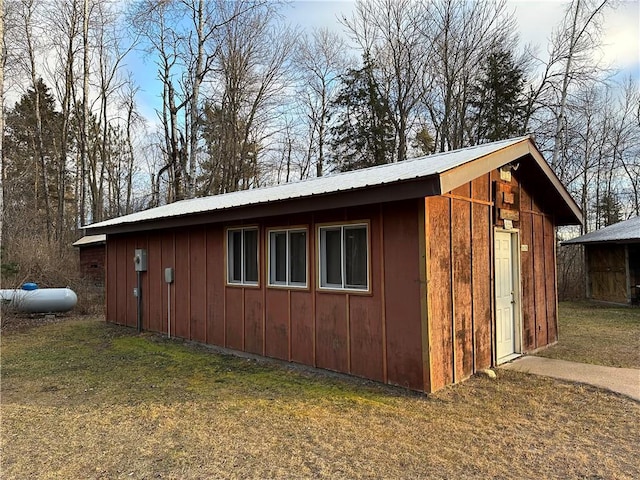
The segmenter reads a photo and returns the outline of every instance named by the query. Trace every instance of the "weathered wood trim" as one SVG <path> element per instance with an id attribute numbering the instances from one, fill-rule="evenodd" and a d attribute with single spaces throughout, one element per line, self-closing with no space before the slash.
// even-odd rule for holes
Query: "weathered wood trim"
<path id="1" fill-rule="evenodd" d="M 522 213 L 526 213 L 540 216 L 548 218 L 553 218 L 553 216 L 554 215 L 543 212 L 539 211 L 541 212 L 521 208 L 520 211 Z"/>
<path id="2" fill-rule="evenodd" d="M 472 374 L 476 372 L 476 354 L 477 350 L 476 335 L 476 322 L 474 304 L 473 298 L 474 294 L 474 274 L 473 276 L 474 268 L 474 248 L 473 250 L 474 238 L 473 205 L 470 205 L 469 220 L 470 242 L 470 248 L 469 252 L 470 256 L 470 287 L 471 297 L 470 301 L 471 311 L 471 315 L 470 319 L 471 323 L 472 349 L 471 355 L 472 357 Z M 472 180 L 470 183 L 471 197 L 474 197 L 474 185 Z M 475 204 L 480 202 L 471 202 Z"/>
<path id="3" fill-rule="evenodd" d="M 429 327 L 428 298 L 428 284 L 427 280 L 428 264 L 428 257 L 426 244 L 428 236 L 427 235 L 428 222 L 425 220 L 427 207 L 425 198 L 418 212 L 419 244 L 419 263 L 421 324 L 422 363 L 423 373 L 423 388 L 425 392 L 431 392 L 431 368 Z"/>
<path id="4" fill-rule="evenodd" d="M 531 140 L 528 138 L 524 138 L 519 142 L 511 145 L 470 162 L 457 167 L 441 174 L 440 179 L 440 189 L 442 193 L 447 193 L 453 190 L 457 187 L 493 170 L 518 159 L 530 153 L 530 146 Z"/>
<path id="5" fill-rule="evenodd" d="M 490 221 L 488 226 L 489 230 L 489 251 L 490 279 L 490 294 L 491 316 L 490 328 L 491 342 L 491 350 L 492 366 L 497 366 L 497 360 L 496 316 L 495 305 L 495 251 L 494 220 L 493 216 L 494 210 L 492 207 L 489 212 Z"/>
<path id="6" fill-rule="evenodd" d="M 556 327 L 556 341 L 557 343 L 560 339 L 559 331 L 560 333 L 559 322 L 558 297 L 558 276 L 557 253 L 557 243 L 558 245 L 555 217 L 552 220 L 554 228 L 553 254 L 554 268 L 554 277 L 555 293 L 554 297 L 555 305 L 555 319 L 554 319 Z"/>
<path id="7" fill-rule="evenodd" d="M 447 194 L 442 194 L 441 196 L 453 199 L 466 201 L 472 203 L 490 206 L 492 206 L 495 204 L 491 201 L 488 201 L 472 198 L 467 197 L 460 195 L 449 193 L 445 193 Z"/>
<path id="8" fill-rule="evenodd" d="M 451 342 L 452 374 L 452 382 L 454 385 L 458 381 L 456 373 L 457 360 L 456 349 L 456 328 L 455 321 L 456 317 L 455 290 L 455 278 L 453 252 L 453 200 L 448 198 L 449 208 L 449 231 L 450 279 L 450 286 L 451 314 L 450 322 L 451 324 Z"/>

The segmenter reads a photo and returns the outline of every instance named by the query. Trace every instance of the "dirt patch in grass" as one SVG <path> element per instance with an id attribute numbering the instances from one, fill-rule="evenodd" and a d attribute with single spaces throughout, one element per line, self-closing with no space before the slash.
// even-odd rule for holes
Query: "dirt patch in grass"
<path id="1" fill-rule="evenodd" d="M 559 343 L 536 354 L 546 357 L 607 366 L 630 368 L 640 368 L 640 309 L 587 302 L 561 302 L 559 306 Z"/>
<path id="2" fill-rule="evenodd" d="M 497 380 L 477 377 L 428 397 L 354 379 L 336 378 L 293 368 L 213 353 L 209 350 L 151 335 L 143 335 L 93 319 L 69 319 L 63 322 L 2 335 L 2 478 L 175 479 L 234 478 L 640 478 L 637 453 L 640 404 L 606 391 L 499 370 Z"/>

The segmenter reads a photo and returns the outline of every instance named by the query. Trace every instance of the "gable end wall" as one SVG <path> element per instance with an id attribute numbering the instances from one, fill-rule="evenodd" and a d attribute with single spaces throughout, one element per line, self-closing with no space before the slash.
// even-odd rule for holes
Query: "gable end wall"
<path id="1" fill-rule="evenodd" d="M 501 181 L 497 170 L 463 185 L 444 195 L 425 198 L 425 220 L 427 295 L 427 308 L 430 351 L 431 391 L 462 380 L 480 370 L 495 366 L 493 234 L 495 226 L 502 228 L 502 221 L 496 220 L 495 197 L 495 182 L 501 182 L 505 190 L 517 195 L 516 203 L 519 220 L 513 222 L 513 227 L 519 231 L 520 246 L 526 245 L 520 256 L 522 323 L 520 348 L 523 353 L 532 351 L 557 341 L 556 267 L 555 258 L 555 226 L 552 217 L 541 210 L 529 192 L 532 188 L 520 182 L 514 174 L 510 182 Z"/>

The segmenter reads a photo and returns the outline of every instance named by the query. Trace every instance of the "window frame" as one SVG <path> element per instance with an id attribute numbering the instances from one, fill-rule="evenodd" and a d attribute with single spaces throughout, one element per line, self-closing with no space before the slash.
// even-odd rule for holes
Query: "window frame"
<path id="1" fill-rule="evenodd" d="M 316 251 L 317 253 L 317 289 L 320 291 L 347 292 L 352 293 L 367 294 L 371 294 L 371 228 L 370 221 L 365 220 L 354 221 L 325 223 L 317 225 Z M 355 228 L 364 226 L 366 235 L 365 245 L 366 247 L 366 286 L 360 288 L 346 285 L 346 268 L 345 245 L 345 229 Z M 341 284 L 329 284 L 323 281 L 323 263 L 326 256 L 326 246 L 323 241 L 322 236 L 322 231 L 329 229 L 340 229 L 340 244 Z"/>
<path id="2" fill-rule="evenodd" d="M 288 226 L 284 227 L 275 227 L 266 229 L 266 251 L 267 265 L 266 272 L 267 286 L 271 288 L 294 289 L 299 289 L 304 290 L 309 288 L 310 269 L 309 260 L 309 230 L 307 226 Z M 305 280 L 304 284 L 299 282 L 293 283 L 290 279 L 290 237 L 290 233 L 301 233 L 302 231 L 305 235 Z M 286 259 L 285 268 L 287 280 L 284 282 L 272 282 L 272 244 L 271 240 L 272 234 L 286 233 L 286 244 L 285 251 Z"/>
<path id="3" fill-rule="evenodd" d="M 225 229 L 225 265 L 226 269 L 225 282 L 226 286 L 251 287 L 260 287 L 260 274 L 261 270 L 260 265 L 260 229 L 258 225 L 248 225 L 246 226 L 229 227 Z M 245 268 L 245 255 L 244 251 L 245 231 L 255 231 L 257 235 L 256 244 L 256 257 L 257 281 L 246 281 L 245 277 L 246 273 Z M 234 265 L 230 260 L 230 234 L 233 232 L 241 232 L 241 244 L 240 248 L 241 254 L 241 264 L 240 268 L 241 276 L 241 281 L 231 280 Z"/>

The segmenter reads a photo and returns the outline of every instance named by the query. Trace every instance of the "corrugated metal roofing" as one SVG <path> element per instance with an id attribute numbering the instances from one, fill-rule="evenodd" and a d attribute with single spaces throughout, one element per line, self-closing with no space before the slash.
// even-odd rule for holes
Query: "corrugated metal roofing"
<path id="1" fill-rule="evenodd" d="M 417 158 L 401 162 L 373 167 L 285 184 L 181 201 L 89 225 L 84 228 L 90 229 L 155 220 L 192 214 L 210 212 L 232 208 L 293 199 L 305 198 L 332 193 L 342 192 L 398 182 L 430 177 L 493 153 L 530 138 L 526 136 Z"/>
<path id="2" fill-rule="evenodd" d="M 84 236 L 72 244 L 72 245 L 77 247 L 95 244 L 106 243 L 106 234 L 101 234 L 99 235 L 88 235 Z"/>
<path id="3" fill-rule="evenodd" d="M 563 244 L 575 244 L 598 243 L 618 242 L 622 243 L 636 241 L 640 241 L 640 217 L 636 216 L 625 221 L 620 222 L 567 241 L 564 241 Z"/>

